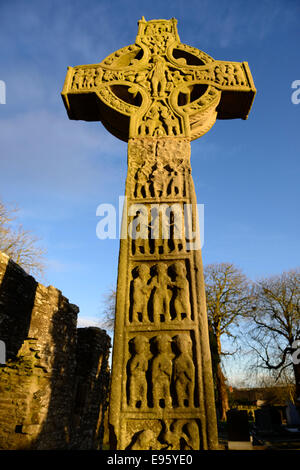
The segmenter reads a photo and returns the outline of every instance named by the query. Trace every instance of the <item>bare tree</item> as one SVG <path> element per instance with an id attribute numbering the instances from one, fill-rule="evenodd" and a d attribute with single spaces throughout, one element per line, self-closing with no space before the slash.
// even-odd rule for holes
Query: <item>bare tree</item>
<path id="1" fill-rule="evenodd" d="M 241 270 L 231 263 L 209 264 L 204 269 L 207 309 L 210 333 L 210 340 L 212 345 L 212 337 L 215 345 L 214 352 L 214 366 L 215 380 L 217 392 L 217 401 L 220 414 L 221 420 L 226 420 L 226 412 L 229 408 L 226 381 L 221 365 L 221 358 L 226 352 L 222 351 L 221 342 L 221 336 L 226 335 L 235 338 L 232 327 L 237 324 L 239 319 L 247 314 L 249 307 L 249 282 Z"/>
<path id="2" fill-rule="evenodd" d="M 39 240 L 29 231 L 24 229 L 22 225 L 16 223 L 18 208 L 10 208 L 0 201 L 0 251 L 3 251 L 28 272 L 33 275 L 42 275 L 44 270 L 45 263 L 44 260 L 45 250 L 38 245 Z"/>
<path id="3" fill-rule="evenodd" d="M 300 405 L 300 300 L 300 269 L 295 269 L 273 277 L 263 279 L 255 283 L 252 294 L 252 309 L 251 320 L 255 323 L 249 334 L 251 347 L 256 356 L 256 366 L 262 368 L 267 369 L 275 374 L 277 380 L 279 380 L 284 372 L 291 371 L 294 377 L 296 388 L 296 396 Z"/>
<path id="4" fill-rule="evenodd" d="M 112 287 L 104 296 L 104 310 L 102 316 L 104 321 L 103 321 L 102 325 L 111 331 L 114 329 L 115 316 L 116 300 L 116 292 Z"/>

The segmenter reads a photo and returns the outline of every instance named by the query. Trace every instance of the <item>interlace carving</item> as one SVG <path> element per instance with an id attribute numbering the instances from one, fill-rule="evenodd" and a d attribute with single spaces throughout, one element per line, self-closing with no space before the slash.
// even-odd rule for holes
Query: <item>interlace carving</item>
<path id="1" fill-rule="evenodd" d="M 221 100 L 222 92 L 237 91 L 247 93 L 251 102 L 256 92 L 247 63 L 217 61 L 202 51 L 181 43 L 177 31 L 176 20 L 154 20 L 147 22 L 143 17 L 139 22 L 139 29 L 135 44 L 123 48 L 112 54 L 101 63 L 70 68 L 62 95 L 68 105 L 68 97 L 93 91 L 106 106 L 130 118 L 129 133 L 120 138 L 152 136 L 157 137 L 169 136 L 197 138 L 205 133 L 215 122 L 217 115 L 216 109 Z M 247 118 L 248 108 L 247 113 L 240 109 L 241 117 Z"/>

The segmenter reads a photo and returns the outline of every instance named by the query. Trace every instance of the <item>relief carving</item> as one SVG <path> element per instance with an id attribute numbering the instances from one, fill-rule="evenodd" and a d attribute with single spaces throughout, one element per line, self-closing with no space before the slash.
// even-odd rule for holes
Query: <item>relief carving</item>
<path id="1" fill-rule="evenodd" d="M 134 139 L 129 142 L 128 181 L 131 189 L 130 194 L 133 198 L 155 198 L 153 183 L 156 174 L 160 181 L 162 177 L 166 180 L 162 190 L 161 182 L 157 184 L 156 191 L 160 199 L 165 198 L 181 198 L 187 196 L 186 189 L 186 178 L 190 177 L 191 170 L 190 163 L 190 150 L 189 143 L 184 139 L 179 139 L 166 143 L 167 138 L 155 142 L 151 139 L 140 140 Z"/>
<path id="2" fill-rule="evenodd" d="M 157 449 L 156 437 L 155 433 L 151 430 L 150 429 L 146 429 L 141 431 L 135 435 L 134 434 L 132 442 L 129 446 L 129 450 L 150 450 Z"/>
<path id="3" fill-rule="evenodd" d="M 232 62 L 216 61 L 203 52 L 197 49 L 180 43 L 176 31 L 176 26 L 172 26 L 172 32 L 163 31 L 163 26 L 152 33 L 148 32 L 148 26 L 140 29 L 136 41 L 135 45 L 123 48 L 111 55 L 100 64 L 74 68 L 72 80 L 68 86 L 74 93 L 87 90 L 96 91 L 98 96 L 109 106 L 118 111 L 128 114 L 133 122 L 129 127 L 130 137 L 161 137 L 184 136 L 190 138 L 190 119 L 193 114 L 203 126 L 206 119 L 205 113 L 208 108 L 215 112 L 221 95 L 221 89 L 232 88 L 252 89 L 243 64 Z M 203 135 L 213 123 L 209 123 L 209 127 L 205 126 L 196 136 Z M 141 112 L 137 113 L 138 108 Z"/>
<path id="4" fill-rule="evenodd" d="M 132 270 L 132 277 L 130 295 L 130 310 L 129 321 L 135 323 L 153 323 L 155 324 L 173 322 L 189 321 L 193 320 L 191 313 L 190 296 L 190 289 L 187 271 L 185 265 L 179 261 L 171 265 L 161 262 L 150 266 L 145 263 L 139 265 Z"/>
<path id="5" fill-rule="evenodd" d="M 152 381 L 153 407 L 158 408 L 172 407 L 172 401 L 170 389 L 172 374 L 172 358 L 170 346 L 171 338 L 166 334 L 156 336 L 155 343 L 157 351 L 157 354 L 152 363 L 152 376 L 151 374 Z"/>
<path id="6" fill-rule="evenodd" d="M 125 450 L 161 450 L 161 445 L 158 440 L 158 436 L 161 434 L 162 428 L 161 420 L 146 419 L 128 419 L 125 425 L 122 427 L 125 432 L 126 440 Z"/>
<path id="7" fill-rule="evenodd" d="M 76 71 L 73 77 L 72 88 L 78 89 L 82 88 L 84 79 L 84 72 L 82 69 L 78 69 L 80 70 Z"/>
<path id="8" fill-rule="evenodd" d="M 192 419 L 167 419 L 163 420 L 159 420 L 160 426 L 159 430 L 150 420 L 145 423 L 150 427 L 146 427 L 141 423 L 136 423 L 137 426 L 143 428 L 141 430 L 133 431 L 130 443 L 126 448 L 128 450 L 200 450 L 200 439 L 199 426 L 197 421 Z"/>
<path id="9" fill-rule="evenodd" d="M 181 332 L 172 337 L 167 333 L 163 333 L 156 335 L 148 336 L 140 334 L 131 339 L 129 343 L 129 349 L 131 356 L 127 364 L 127 403 L 130 408 L 137 409 L 153 408 L 155 410 L 163 408 L 194 408 L 195 378 L 195 370 L 192 347 L 193 346 L 190 334 L 185 332 Z"/>
<path id="10" fill-rule="evenodd" d="M 168 173 L 166 169 L 161 161 L 157 161 L 157 162 L 153 171 L 150 176 L 152 188 L 152 193 L 154 197 L 159 198 L 166 196 L 167 179 Z"/>
<path id="11" fill-rule="evenodd" d="M 149 176 L 151 171 L 151 166 L 150 168 L 146 161 L 140 168 L 138 168 L 134 176 L 136 182 L 134 190 L 134 197 L 139 198 L 144 198 L 151 197 L 151 195 L 149 185 L 150 184 L 149 180 Z"/>
<path id="12" fill-rule="evenodd" d="M 190 407 L 194 405 L 195 372 L 195 369 L 192 356 L 192 342 L 190 336 L 184 333 L 180 333 L 175 338 L 175 344 L 179 355 L 174 359 L 174 382 L 178 407 Z"/>
<path id="13" fill-rule="evenodd" d="M 144 254 L 148 255 L 153 254 L 165 254 L 181 252 L 186 249 L 184 214 L 184 209 L 182 204 L 173 203 L 171 204 L 160 204 L 144 205 L 142 209 L 140 204 L 132 205 L 129 210 L 129 214 L 132 218 L 129 225 L 128 229 L 131 239 L 131 251 L 133 256 Z"/>
<path id="14" fill-rule="evenodd" d="M 132 322 L 141 322 L 148 323 L 148 313 L 147 309 L 150 292 L 150 287 L 148 286 L 148 282 L 150 274 L 149 271 L 149 267 L 145 264 L 140 264 L 136 269 L 136 273 L 137 277 L 132 281 Z"/>
<path id="15" fill-rule="evenodd" d="M 190 293 L 189 295 L 189 283 L 187 279 L 187 275 L 185 266 L 182 263 L 178 262 L 172 266 L 172 268 L 176 278 L 172 285 L 175 296 L 174 301 L 174 309 L 176 313 L 176 319 L 181 320 L 186 319 L 190 320 L 191 318 Z"/>
<path id="16" fill-rule="evenodd" d="M 148 353 L 149 355 L 148 346 L 148 339 L 140 334 L 132 340 L 133 356 L 129 362 L 128 366 L 129 384 L 129 406 L 133 408 L 143 408 L 147 407 L 147 384 L 146 373 L 148 369 Z"/>
<path id="17" fill-rule="evenodd" d="M 166 105 L 159 101 L 154 101 L 148 112 L 143 116 L 138 128 L 139 136 L 149 136 L 153 137 L 166 136 L 177 136 L 181 134 L 180 125 L 180 120 Z M 162 87 L 159 88 L 159 93 L 162 93 Z M 158 89 L 159 81 L 156 85 Z"/>
<path id="18" fill-rule="evenodd" d="M 186 195 L 185 186 L 185 173 L 184 162 L 182 161 L 174 162 L 170 161 L 166 165 L 164 161 L 159 161 L 153 165 L 147 161 L 143 163 L 140 167 L 134 166 L 132 173 L 133 185 L 133 197 L 138 198 L 156 198 L 160 199 L 177 198 L 181 198 Z"/>
<path id="19" fill-rule="evenodd" d="M 151 81 L 152 89 L 152 97 L 159 97 L 157 96 L 164 97 L 165 95 L 165 91 L 167 84 L 167 79 L 166 74 L 168 71 L 168 69 L 163 58 L 155 55 L 153 58 L 153 67 L 149 77 Z"/>
<path id="20" fill-rule="evenodd" d="M 173 450 L 199 450 L 200 448 L 199 428 L 197 422 L 194 420 L 180 420 L 166 420 L 163 434 L 162 439 L 166 444 L 166 449 Z"/>
<path id="21" fill-rule="evenodd" d="M 156 267 L 156 273 L 152 278 L 149 285 L 153 288 L 154 286 L 152 299 L 153 305 L 153 319 L 154 323 L 165 322 L 171 321 L 170 311 L 169 307 L 171 296 L 171 294 L 168 288 L 170 284 L 170 279 L 168 275 L 168 265 L 164 263 L 159 263 Z"/>
<path id="22" fill-rule="evenodd" d="M 196 110 L 200 113 L 209 106 L 214 104 L 215 96 L 208 91 L 203 91 L 202 95 L 192 99 L 192 93 L 196 83 L 210 83 L 217 86 L 228 87 L 247 86 L 247 80 L 241 65 L 237 63 L 226 63 L 218 62 L 213 66 L 211 62 L 209 68 L 199 67 L 185 67 L 187 61 L 182 57 L 177 59 L 178 67 L 171 63 L 165 54 L 161 55 L 158 37 L 154 37 L 153 41 L 158 49 L 152 52 L 147 63 L 140 65 L 138 59 L 131 59 L 130 65 L 122 68 L 114 69 L 104 67 L 114 63 L 114 58 L 110 64 L 104 61 L 104 66 L 80 68 L 75 69 L 71 85 L 71 89 L 76 91 L 97 89 L 100 96 L 104 98 L 107 104 L 115 109 L 131 114 L 140 104 L 132 106 L 132 102 L 127 100 L 123 94 L 118 97 L 110 86 L 119 83 L 119 87 L 125 86 L 135 99 L 141 88 L 146 92 L 143 99 L 148 101 L 149 107 L 144 102 L 144 109 L 148 110 L 141 116 L 137 118 L 136 132 L 138 136 L 164 137 L 169 136 L 179 136 L 183 134 L 183 118 L 175 114 L 169 103 L 169 98 L 176 89 L 180 95 L 185 97 L 181 105 L 184 109 L 192 114 Z M 143 42 L 150 47 L 151 40 L 147 37 Z M 124 53 L 129 53 L 125 48 Z"/>

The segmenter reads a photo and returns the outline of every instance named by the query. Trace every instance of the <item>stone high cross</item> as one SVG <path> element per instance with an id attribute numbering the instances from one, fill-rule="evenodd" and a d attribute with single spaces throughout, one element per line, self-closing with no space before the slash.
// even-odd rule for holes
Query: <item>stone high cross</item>
<path id="1" fill-rule="evenodd" d="M 128 171 L 125 193 L 127 200 L 123 215 L 123 232 L 130 235 L 121 238 L 120 245 L 109 418 L 112 448 L 139 450 L 168 450 L 215 449 L 218 445 L 214 396 L 201 252 L 199 243 L 191 243 L 194 235 L 199 240 L 197 207 L 190 165 L 190 141 L 202 136 L 211 128 L 217 119 L 247 118 L 256 92 L 247 62 L 217 61 L 202 51 L 181 43 L 177 31 L 176 19 L 146 21 L 143 17 L 139 22 L 138 32 L 135 44 L 123 48 L 112 54 L 99 64 L 69 67 L 62 94 L 69 118 L 90 121 L 101 121 L 112 134 L 128 143 Z M 184 217 L 186 207 L 193 207 L 189 217 Z M 162 213 L 166 208 L 170 208 L 167 219 Z"/>

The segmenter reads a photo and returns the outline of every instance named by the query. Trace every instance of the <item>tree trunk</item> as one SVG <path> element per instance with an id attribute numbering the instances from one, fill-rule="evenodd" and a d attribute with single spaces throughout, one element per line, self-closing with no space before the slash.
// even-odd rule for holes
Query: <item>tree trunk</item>
<path id="1" fill-rule="evenodd" d="M 218 363 L 217 367 L 216 380 L 217 378 L 218 401 L 220 416 L 221 421 L 226 421 L 226 412 L 229 410 L 228 397 L 226 385 L 226 380 L 224 375 L 222 371 L 220 363 Z"/>
<path id="2" fill-rule="evenodd" d="M 226 413 L 229 409 L 229 405 L 226 384 L 226 379 L 222 371 L 220 360 L 217 364 L 216 373 L 216 381 L 218 396 L 218 405 L 220 416 L 221 421 L 226 421 Z M 220 359 L 221 355 L 221 347 L 220 336 L 216 335 L 218 354 Z"/>

